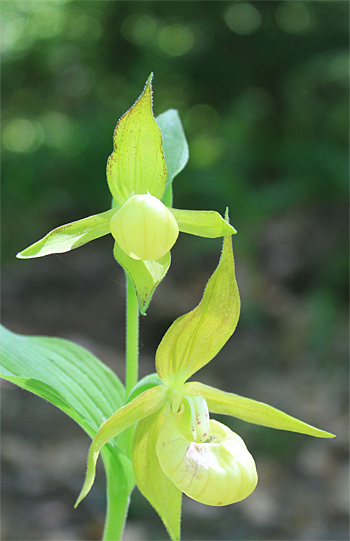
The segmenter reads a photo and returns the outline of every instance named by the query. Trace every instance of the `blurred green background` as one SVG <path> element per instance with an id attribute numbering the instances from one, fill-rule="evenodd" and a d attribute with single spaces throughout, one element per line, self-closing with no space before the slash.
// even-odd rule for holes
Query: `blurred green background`
<path id="1" fill-rule="evenodd" d="M 2 5 L 2 177 L 3 323 L 16 332 L 65 336 L 88 346 L 123 377 L 124 319 L 125 290 L 123 273 L 112 258 L 112 238 L 101 239 L 69 254 L 25 262 L 16 260 L 14 255 L 58 225 L 106 210 L 111 203 L 105 176 L 105 163 L 112 150 L 112 133 L 118 119 L 137 99 L 150 72 L 154 72 L 154 115 L 171 108 L 178 108 L 190 147 L 190 162 L 174 183 L 174 207 L 223 211 L 229 206 L 231 222 L 239 230 L 234 240 L 238 280 L 242 298 L 242 316 L 234 337 L 215 360 L 196 377 L 203 381 L 274 405 L 338 436 L 332 443 L 254 427 L 230 419 L 224 421 L 242 435 L 257 461 L 260 485 L 247 501 L 222 509 L 208 508 L 184 499 L 183 539 L 290 539 L 348 539 L 347 505 L 348 489 L 347 418 L 348 322 L 348 133 L 349 3 L 344 1 L 265 1 L 261 2 L 197 1 L 137 1 L 3 0 Z M 33 539 L 99 539 L 103 523 L 104 501 L 103 473 L 89 500 L 76 511 L 71 509 L 83 478 L 88 440 L 71 421 L 42 401 L 7 384 L 3 387 L 3 461 L 3 538 L 8 540 Z M 220 254 L 220 241 L 181 236 L 173 250 L 173 264 L 141 323 L 141 375 L 154 371 L 155 348 L 173 319 L 196 305 Z M 164 529 L 148 504 L 135 492 L 124 540 L 165 539 Z"/>

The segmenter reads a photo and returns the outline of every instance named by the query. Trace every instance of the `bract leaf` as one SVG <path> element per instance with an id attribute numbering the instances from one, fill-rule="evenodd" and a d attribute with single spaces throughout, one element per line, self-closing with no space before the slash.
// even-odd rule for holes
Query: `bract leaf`
<path id="1" fill-rule="evenodd" d="M 237 395 L 225 392 L 197 382 L 192 382 L 185 385 L 188 391 L 204 396 L 207 402 L 209 411 L 214 413 L 230 415 L 251 423 L 267 427 L 301 433 L 322 438 L 331 438 L 336 437 L 332 434 L 316 428 L 293 417 L 269 405 L 247 398 Z"/>
<path id="2" fill-rule="evenodd" d="M 159 385 L 162 385 L 162 382 L 159 377 L 158 374 L 154 373 L 146 376 L 139 381 L 135 386 L 130 393 L 127 398 L 127 402 L 129 403 L 130 402 L 136 397 L 143 392 L 148 389 Z"/>
<path id="3" fill-rule="evenodd" d="M 161 130 L 163 138 L 163 148 L 167 169 L 167 179 L 166 188 L 162 200 L 164 204 L 170 207 L 172 206 L 172 182 L 175 176 L 180 172 L 181 172 L 187 163 L 189 156 L 188 146 L 178 111 L 171 109 L 156 117 L 156 122 Z"/>
<path id="4" fill-rule="evenodd" d="M 176 320 L 167 331 L 158 348 L 156 355 L 156 370 L 163 382 L 170 384 L 181 385 L 193 374 L 210 361 L 220 350 L 235 330 L 238 321 L 240 309 L 240 299 L 235 274 L 231 239 L 228 235 L 224 240 L 223 250 L 219 264 L 209 281 L 200 304 L 192 311 Z"/>
<path id="5" fill-rule="evenodd" d="M 152 109 L 152 94 L 151 81 L 153 74 L 151 74 L 140 97 L 132 107 L 121 117 L 114 131 L 114 150 L 107 162 L 107 178 L 110 190 L 117 203 L 121 205 L 133 194 L 144 194 L 148 193 L 160 199 L 164 193 L 167 177 L 166 164 L 162 147 L 162 134 L 154 119 Z"/>
<path id="6" fill-rule="evenodd" d="M 115 243 L 114 250 L 114 257 L 127 273 L 131 279 L 137 295 L 140 313 L 144 316 L 156 288 L 165 276 L 169 268 L 171 260 L 170 251 L 160 259 L 152 261 L 153 260 L 148 261 L 136 260 L 128 256 L 120 247 L 117 242 Z"/>
<path id="7" fill-rule="evenodd" d="M 102 422 L 125 403 L 125 389 L 115 374 L 104 364 L 84 348 L 69 341 L 57 338 L 25 336 L 14 333 L 1 326 L 2 355 L 1 359 L 0 376 L 44 398 L 62 410 L 75 420 L 93 438 Z"/>
<path id="8" fill-rule="evenodd" d="M 156 451 L 156 446 L 159 434 L 163 427 L 165 418 L 163 409 L 151 416 L 144 419 L 138 423 L 135 433 L 133 443 L 132 461 L 136 482 L 140 491 L 155 509 L 163 521 L 173 541 L 179 541 L 180 537 L 180 520 L 182 493 L 164 473 L 160 466 Z"/>
<path id="9" fill-rule="evenodd" d="M 182 232 L 208 238 L 214 238 L 222 236 L 235 234 L 236 230 L 227 222 L 223 219 L 219 213 L 214 211 L 203 211 L 183 210 L 171 208 L 170 210 L 178 223 L 179 229 Z"/>
<path id="10" fill-rule="evenodd" d="M 83 487 L 75 505 L 76 507 L 80 502 L 89 492 L 94 482 L 96 470 L 96 462 L 102 447 L 129 427 L 144 418 L 159 410 L 166 403 L 167 388 L 162 385 L 147 390 L 126 405 L 120 408 L 108 419 L 100 426 L 90 447 L 88 458 L 86 477 Z"/>
<path id="11" fill-rule="evenodd" d="M 111 218 L 116 211 L 114 208 L 108 211 L 79 220 L 56 228 L 50 232 L 44 237 L 21 252 L 17 254 L 17 258 L 31 258 L 40 257 L 52 254 L 61 253 L 77 248 L 93 240 L 110 233 L 109 223 Z"/>

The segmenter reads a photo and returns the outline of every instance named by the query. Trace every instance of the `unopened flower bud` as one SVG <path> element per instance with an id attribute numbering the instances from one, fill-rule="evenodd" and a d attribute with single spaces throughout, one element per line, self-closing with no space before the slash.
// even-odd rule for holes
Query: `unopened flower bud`
<path id="1" fill-rule="evenodd" d="M 138 260 L 157 260 L 164 256 L 172 247 L 176 241 L 179 233 L 178 225 L 174 217 L 168 208 L 158 199 L 150 194 L 144 194 L 131 196 L 111 219 L 110 224 L 111 233 L 124 252 L 132 258 Z"/>

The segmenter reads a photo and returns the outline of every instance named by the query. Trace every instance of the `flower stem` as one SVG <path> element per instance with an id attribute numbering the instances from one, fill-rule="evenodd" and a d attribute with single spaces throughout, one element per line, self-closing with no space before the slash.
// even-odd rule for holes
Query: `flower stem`
<path id="1" fill-rule="evenodd" d="M 138 380 L 138 358 L 139 318 L 139 314 L 137 298 L 132 282 L 128 275 L 126 275 L 127 285 L 127 303 L 126 326 L 126 376 L 125 381 L 126 391 L 126 395 L 128 395 L 136 384 Z"/>
<path id="2" fill-rule="evenodd" d="M 105 453 L 103 457 L 106 471 L 107 485 L 107 511 L 103 537 L 103 541 L 119 541 L 122 536 L 128 511 L 130 500 L 130 494 L 134 485 L 132 471 L 130 476 L 126 476 L 120 463 L 109 453 Z"/>
<path id="3" fill-rule="evenodd" d="M 127 397 L 138 381 L 138 354 L 139 324 L 139 312 L 137 298 L 132 282 L 128 275 L 126 275 L 127 285 L 127 300 L 126 323 L 126 375 L 125 379 L 126 395 Z M 118 441 L 119 448 L 124 452 L 129 459 L 131 459 L 132 447 L 132 443 L 135 427 L 131 426 L 120 435 Z"/>

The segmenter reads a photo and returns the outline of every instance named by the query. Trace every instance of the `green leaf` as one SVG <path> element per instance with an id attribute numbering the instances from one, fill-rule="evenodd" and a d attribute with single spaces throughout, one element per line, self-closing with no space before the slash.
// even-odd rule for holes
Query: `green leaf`
<path id="1" fill-rule="evenodd" d="M 167 476 L 163 473 L 156 452 L 157 439 L 165 421 L 164 408 L 158 412 L 140 421 L 137 426 L 133 442 L 133 446 L 132 461 L 136 482 L 140 491 L 156 510 L 165 524 L 170 536 L 173 541 L 179 541 L 180 537 L 180 522 L 182 493 Z"/>
<path id="2" fill-rule="evenodd" d="M 114 250 L 114 257 L 127 273 L 131 279 L 137 295 L 140 313 L 144 316 L 156 288 L 165 276 L 169 268 L 171 260 L 170 252 L 169 252 L 159 260 L 149 261 L 136 260 L 128 256 L 120 247 L 117 243 L 115 243 Z"/>
<path id="3" fill-rule="evenodd" d="M 227 235 L 224 239 L 222 255 L 218 266 L 208 282 L 201 302 L 195 309 L 176 320 L 167 331 L 160 344 L 156 354 L 156 369 L 162 381 L 170 385 L 181 385 L 193 374 L 210 361 L 220 350 L 235 330 L 239 318 L 240 302 L 238 289 L 235 274 L 231 237 Z"/>
<path id="4" fill-rule="evenodd" d="M 66 340 L 57 338 L 25 336 L 14 333 L 1 326 L 2 353 L 0 371 L 0 376 L 44 398 L 62 410 L 75 420 L 93 438 L 101 424 L 125 403 L 125 389 L 117 377 L 110 369 L 84 348 Z"/>
<path id="5" fill-rule="evenodd" d="M 160 379 L 157 373 L 153 373 L 146 376 L 139 381 L 132 390 L 127 398 L 127 404 L 143 392 L 148 389 L 159 385 L 162 385 L 163 383 Z"/>
<path id="6" fill-rule="evenodd" d="M 110 233 L 109 223 L 111 218 L 115 212 L 115 208 L 108 211 L 79 220 L 56 228 L 50 232 L 44 237 L 21 252 L 17 254 L 17 258 L 35 258 L 57 253 L 62 253 L 79 247 L 93 240 Z"/>
<path id="7" fill-rule="evenodd" d="M 66 340 L 55 338 L 17 335 L 1 326 L 2 355 L 0 369 L 1 377 L 47 400 L 70 416 L 94 439 L 100 425 L 125 403 L 125 389 L 117 377 L 110 369 L 84 348 Z M 134 479 L 131 462 L 117 447 L 117 443 L 114 439 L 103 449 L 102 454 L 107 476 L 107 486 L 108 516 L 105 539 L 117 539 L 122 532 L 129 500 L 129 495 L 134 485 Z"/>
<path id="8" fill-rule="evenodd" d="M 114 150 L 107 162 L 107 178 L 110 190 L 117 203 L 121 205 L 133 194 L 144 194 L 148 193 L 160 199 L 165 191 L 167 175 L 166 164 L 162 147 L 162 134 L 154 119 L 152 109 L 152 94 L 151 81 L 153 74 L 151 74 L 140 97 L 132 107 L 120 119 L 114 132 Z"/>
<path id="9" fill-rule="evenodd" d="M 222 236 L 235 234 L 236 230 L 227 222 L 223 219 L 219 213 L 214 211 L 203 211 L 183 210 L 171 208 L 170 210 L 178 223 L 179 229 L 182 232 L 208 238 L 214 238 Z"/>
<path id="10" fill-rule="evenodd" d="M 187 163 L 189 156 L 188 146 L 180 118 L 176 110 L 170 109 L 157 117 L 156 121 L 162 133 L 163 139 L 163 148 L 167 169 L 167 178 L 166 189 L 162 199 L 163 203 L 171 208 L 172 205 L 172 182 L 175 176 L 180 172 L 181 172 Z"/>
<path id="11" fill-rule="evenodd" d="M 120 434 L 129 427 L 138 422 L 145 417 L 150 415 L 162 408 L 166 402 L 167 390 L 166 386 L 158 386 L 147 390 L 132 401 L 119 409 L 101 425 L 90 447 L 87 466 L 86 479 L 80 494 L 76 502 L 75 507 L 79 504 L 82 499 L 86 497 L 92 486 L 95 478 L 96 470 L 96 463 L 100 452 L 104 445 Z"/>
<path id="12" fill-rule="evenodd" d="M 204 396 L 207 402 L 209 411 L 214 413 L 230 415 L 251 423 L 267 427 L 295 432 L 301 433 L 322 438 L 331 438 L 336 437 L 332 434 L 318 429 L 295 418 L 275 408 L 260 402 L 237 395 L 225 392 L 200 383 L 195 382 L 186 384 L 186 389 L 191 392 Z"/>

